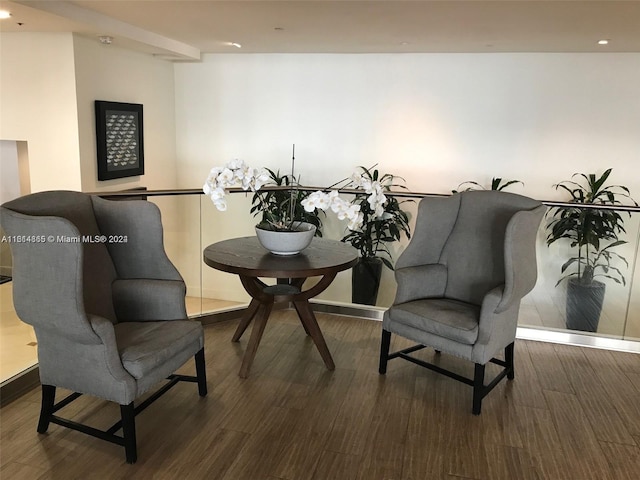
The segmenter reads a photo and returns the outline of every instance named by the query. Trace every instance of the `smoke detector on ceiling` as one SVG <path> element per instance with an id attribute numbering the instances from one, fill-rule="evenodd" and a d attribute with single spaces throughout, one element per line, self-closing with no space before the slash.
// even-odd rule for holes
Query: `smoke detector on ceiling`
<path id="1" fill-rule="evenodd" d="M 109 45 L 112 44 L 113 38 L 114 37 L 108 36 L 99 36 L 99 39 L 101 43 L 105 45 Z"/>

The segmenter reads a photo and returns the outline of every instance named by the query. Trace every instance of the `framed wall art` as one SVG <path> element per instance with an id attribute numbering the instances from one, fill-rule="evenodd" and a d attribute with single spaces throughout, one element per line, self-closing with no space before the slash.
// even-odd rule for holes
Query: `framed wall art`
<path id="1" fill-rule="evenodd" d="M 137 104 L 103 101 L 95 100 L 97 151 L 98 180 L 107 180 L 144 174 L 143 121 L 143 104 Z"/>

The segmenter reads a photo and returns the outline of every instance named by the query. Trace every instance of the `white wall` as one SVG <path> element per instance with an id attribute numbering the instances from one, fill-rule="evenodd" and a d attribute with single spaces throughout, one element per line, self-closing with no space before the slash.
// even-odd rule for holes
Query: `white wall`
<path id="1" fill-rule="evenodd" d="M 73 39 L 71 33 L 0 33 L 0 139 L 26 141 L 28 146 L 31 190 L 35 192 L 54 188 L 77 190 L 81 188 L 79 150 L 73 50 Z"/>
<path id="2" fill-rule="evenodd" d="M 611 165 L 614 169 L 613 181 L 627 184 L 640 195 L 640 177 L 630 175 L 632 166 L 640 160 L 640 54 L 393 54 L 385 55 L 208 55 L 200 64 L 176 64 L 176 88 L 178 155 L 181 186 L 200 185 L 210 166 L 238 156 L 256 165 L 288 168 L 292 142 L 296 144 L 298 168 L 304 183 L 326 184 L 346 176 L 354 166 L 378 164 L 382 169 L 406 177 L 410 190 L 445 193 L 467 179 L 485 182 L 493 176 L 522 179 L 526 185 L 520 192 L 543 199 L 562 198 L 550 186 L 578 171 L 601 170 Z"/>
<path id="3" fill-rule="evenodd" d="M 640 177 L 635 173 L 640 160 L 640 54 L 421 54 L 359 55 L 244 55 L 207 55 L 201 64 L 176 64 L 176 124 L 180 187 L 200 186 L 212 165 L 219 165 L 236 156 L 256 165 L 288 170 L 292 142 L 296 144 L 297 169 L 306 185 L 327 185 L 348 175 L 355 166 L 378 164 L 381 170 L 405 177 L 410 190 L 445 194 L 467 179 L 487 184 L 493 176 L 524 180 L 525 187 L 513 187 L 512 191 L 545 200 L 566 198 L 551 186 L 577 172 L 600 172 L 613 166 L 612 182 L 626 184 L 640 199 Z M 339 301 L 349 301 L 349 275 L 341 275 L 330 288 L 327 295 Z M 541 281 L 554 285 L 559 273 L 558 260 L 541 265 Z M 386 272 L 379 304 L 389 304 L 394 294 L 393 276 Z M 252 218 L 247 211 L 245 216 L 229 219 L 242 231 L 251 234 Z M 205 220 L 205 239 L 215 238 L 216 225 Z M 331 224 L 331 235 L 339 239 L 341 226 Z"/>
<path id="4" fill-rule="evenodd" d="M 95 39 L 74 35 L 75 74 L 82 185 L 83 191 L 96 191 L 125 189 L 143 185 L 150 189 L 167 189 L 176 187 L 174 100 L 174 79 L 172 63 L 148 55 L 119 48 L 113 45 L 103 45 Z M 143 104 L 145 175 L 104 181 L 97 181 L 96 134 L 94 100 Z"/>

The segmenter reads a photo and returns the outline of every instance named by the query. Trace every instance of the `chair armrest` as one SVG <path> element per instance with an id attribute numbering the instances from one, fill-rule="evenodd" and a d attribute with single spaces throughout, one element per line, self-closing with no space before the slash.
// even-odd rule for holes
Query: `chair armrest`
<path id="1" fill-rule="evenodd" d="M 515 338 L 520 303 L 519 299 L 506 310 L 499 310 L 498 307 L 503 303 L 505 289 L 504 284 L 493 289 L 486 294 L 481 305 L 479 324 L 478 338 L 476 343 L 481 345 L 500 344 L 506 345 L 512 342 Z"/>
<path id="2" fill-rule="evenodd" d="M 127 386 L 130 392 L 135 392 L 135 381 L 131 375 L 124 369 L 119 353 L 115 334 L 114 325 L 108 320 L 102 317 L 89 314 L 88 319 L 91 327 L 101 340 L 104 347 L 105 354 L 99 357 L 105 361 L 106 365 L 102 366 L 97 363 L 92 363 L 91 368 L 98 369 L 98 371 L 106 366 L 104 372 L 108 372 L 116 382 L 121 382 Z"/>
<path id="3" fill-rule="evenodd" d="M 428 265 L 413 266 L 396 269 L 395 274 L 397 285 L 396 297 L 394 301 L 394 305 L 399 304 L 418 299 L 425 298 L 441 297 L 444 296 L 447 278 L 447 267 L 441 264 L 426 264 Z"/>
<path id="4" fill-rule="evenodd" d="M 185 303 L 186 286 L 183 281 L 171 280 L 139 279 L 120 279 L 113 282 L 112 287 L 114 310 L 119 321 L 148 321 L 171 320 L 183 320 L 187 318 Z"/>

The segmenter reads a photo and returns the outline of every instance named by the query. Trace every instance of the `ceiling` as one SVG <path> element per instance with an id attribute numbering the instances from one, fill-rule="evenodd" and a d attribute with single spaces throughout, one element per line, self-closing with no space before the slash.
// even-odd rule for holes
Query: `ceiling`
<path id="1" fill-rule="evenodd" d="M 537 0 L 487 1 L 482 0 L 412 1 L 393 0 L 385 1 L 305 1 L 117 0 L 60 1 L 56 0 L 0 0 L 0 8 L 11 11 L 12 18 L 0 22 L 0 30 L 9 32 L 70 31 L 96 39 L 100 36 L 113 36 L 113 44 L 177 60 L 198 60 L 203 53 L 371 53 L 460 52 L 640 52 L 640 1 L 578 1 Z M 609 39 L 609 45 L 597 45 L 600 39 Z M 231 43 L 242 44 L 240 49 Z"/>

